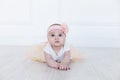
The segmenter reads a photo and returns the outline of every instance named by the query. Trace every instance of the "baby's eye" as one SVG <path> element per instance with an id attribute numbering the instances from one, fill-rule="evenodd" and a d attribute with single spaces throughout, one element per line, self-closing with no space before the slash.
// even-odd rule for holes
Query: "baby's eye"
<path id="1" fill-rule="evenodd" d="M 50 35 L 53 37 L 56 35 L 52 34 Z"/>
<path id="2" fill-rule="evenodd" d="M 63 34 L 59 34 L 59 37 L 63 36 L 61 35 Z"/>

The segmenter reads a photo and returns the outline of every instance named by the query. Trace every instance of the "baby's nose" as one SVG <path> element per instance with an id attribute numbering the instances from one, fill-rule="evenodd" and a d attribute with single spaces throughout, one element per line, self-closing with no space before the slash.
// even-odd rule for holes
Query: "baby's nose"
<path id="1" fill-rule="evenodd" d="M 59 40 L 59 37 L 57 36 L 56 35 L 55 40 Z"/>

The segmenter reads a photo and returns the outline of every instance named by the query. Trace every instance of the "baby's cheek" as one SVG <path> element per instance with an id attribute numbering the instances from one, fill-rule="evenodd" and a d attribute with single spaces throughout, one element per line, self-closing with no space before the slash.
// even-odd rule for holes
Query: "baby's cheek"
<path id="1" fill-rule="evenodd" d="M 65 38 L 63 38 L 61 40 L 63 44 L 65 42 Z"/>

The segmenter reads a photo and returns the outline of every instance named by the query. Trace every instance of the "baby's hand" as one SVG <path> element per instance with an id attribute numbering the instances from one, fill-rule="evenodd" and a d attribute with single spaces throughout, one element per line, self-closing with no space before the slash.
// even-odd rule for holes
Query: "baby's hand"
<path id="1" fill-rule="evenodd" d="M 60 64 L 58 68 L 58 69 L 63 70 L 70 70 L 70 69 L 69 65 L 65 64 Z"/>
<path id="2" fill-rule="evenodd" d="M 59 69 L 60 64 L 58 62 L 55 66 L 56 69 Z"/>

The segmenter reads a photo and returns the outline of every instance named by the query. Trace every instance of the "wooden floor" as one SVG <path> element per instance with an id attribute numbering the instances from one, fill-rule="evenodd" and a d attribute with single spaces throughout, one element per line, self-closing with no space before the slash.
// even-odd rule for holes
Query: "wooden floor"
<path id="1" fill-rule="evenodd" d="M 71 64 L 71 70 L 67 71 L 63 71 L 54 69 L 47 66 L 45 65 L 47 64 L 43 63 L 34 62 L 28 59 L 26 56 L 27 51 L 31 48 L 27 46 L 0 46 L 0 80 L 120 80 L 120 48 L 80 48 L 82 52 L 86 58 L 87 59 L 81 60 L 79 61 Z"/>

